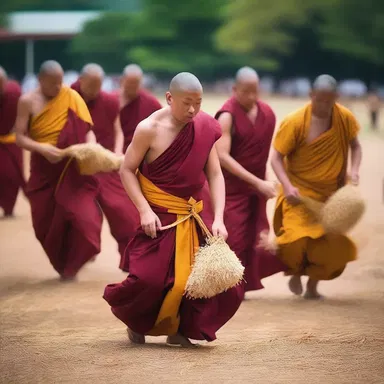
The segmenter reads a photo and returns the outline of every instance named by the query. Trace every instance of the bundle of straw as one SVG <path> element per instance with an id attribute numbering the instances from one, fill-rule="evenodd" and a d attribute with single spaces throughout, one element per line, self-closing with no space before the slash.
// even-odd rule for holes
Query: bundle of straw
<path id="1" fill-rule="evenodd" d="M 101 172 L 111 172 L 119 169 L 122 162 L 123 158 L 108 150 L 99 144 L 91 143 L 82 143 L 70 146 L 63 150 L 64 156 L 72 157 L 75 158 L 79 168 L 80 173 L 84 175 L 92 175 Z"/>
<path id="2" fill-rule="evenodd" d="M 185 289 L 187 297 L 193 299 L 211 298 L 237 285 L 243 280 L 244 268 L 240 261 L 234 252 L 230 249 L 228 245 L 222 237 L 215 237 L 210 234 L 207 238 L 206 245 L 200 247 L 195 256 L 195 261 Z"/>
<path id="3" fill-rule="evenodd" d="M 365 203 L 360 194 L 357 187 L 349 184 L 339 189 L 336 193 L 335 193 L 324 203 L 319 202 L 307 197 L 301 197 L 301 199 L 304 204 L 316 217 L 322 225 L 327 233 L 337 233 L 344 234 L 353 228 L 361 218 L 365 211 Z"/>

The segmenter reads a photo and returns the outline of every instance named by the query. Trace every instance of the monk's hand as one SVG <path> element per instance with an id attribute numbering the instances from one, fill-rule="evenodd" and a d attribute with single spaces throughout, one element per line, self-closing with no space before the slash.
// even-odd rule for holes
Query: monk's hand
<path id="1" fill-rule="evenodd" d="M 142 228 L 146 235 L 152 238 L 153 239 L 157 237 L 157 230 L 158 230 L 162 227 L 161 222 L 157 215 L 150 209 L 142 214 L 141 215 L 141 224 Z"/>
<path id="2" fill-rule="evenodd" d="M 49 162 L 54 164 L 59 162 L 63 159 L 64 155 L 62 150 L 50 144 L 46 143 L 42 143 L 41 145 L 40 143 L 40 148 L 39 153 L 49 161 Z"/>
<path id="3" fill-rule="evenodd" d="M 283 186 L 284 194 L 286 199 L 290 204 L 295 205 L 299 204 L 301 202 L 299 190 L 292 185 L 286 185 L 288 186 Z"/>
<path id="4" fill-rule="evenodd" d="M 225 240 L 227 240 L 228 236 L 227 227 L 226 229 L 223 220 L 215 220 L 212 225 L 212 232 L 213 236 L 217 237 L 221 237 Z"/>
<path id="5" fill-rule="evenodd" d="M 277 185 L 275 182 L 264 180 L 262 180 L 259 184 L 257 188 L 260 193 L 263 194 L 266 199 L 270 199 L 276 197 L 277 193 Z"/>
<path id="6" fill-rule="evenodd" d="M 355 186 L 359 185 L 359 174 L 355 172 L 351 172 L 349 175 L 349 180 L 350 184 L 355 185 Z"/>

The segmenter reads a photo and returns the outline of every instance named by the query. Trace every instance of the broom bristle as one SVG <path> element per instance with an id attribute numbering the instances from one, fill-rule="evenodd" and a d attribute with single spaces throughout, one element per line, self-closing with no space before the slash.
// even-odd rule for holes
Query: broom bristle
<path id="1" fill-rule="evenodd" d="M 211 298 L 237 285 L 243 280 L 244 268 L 237 256 L 229 247 L 222 237 L 215 237 L 207 240 L 207 244 L 199 248 L 195 256 L 195 261 L 190 275 L 186 285 L 185 293 L 188 298 L 194 299 Z"/>
<path id="2" fill-rule="evenodd" d="M 74 157 L 77 161 L 80 173 L 84 175 L 92 175 L 101 172 L 111 172 L 119 169 L 123 159 L 114 153 L 106 149 L 99 144 L 95 143 L 82 143 L 80 144 L 72 145 L 64 150 L 66 155 L 69 156 Z"/>
<path id="3" fill-rule="evenodd" d="M 346 186 L 338 190 L 335 194 L 331 196 L 325 204 L 322 211 L 322 225 L 327 232 L 340 233 L 345 233 L 354 227 L 364 214 L 365 210 L 365 204 L 356 186 L 346 185 Z"/>

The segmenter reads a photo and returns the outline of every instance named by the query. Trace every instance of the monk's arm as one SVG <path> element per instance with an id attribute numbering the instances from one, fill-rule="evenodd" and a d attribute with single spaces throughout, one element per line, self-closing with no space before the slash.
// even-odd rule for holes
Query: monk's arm
<path id="1" fill-rule="evenodd" d="M 29 121 L 31 114 L 31 105 L 30 101 L 27 97 L 23 96 L 18 100 L 17 115 L 14 128 L 14 132 L 16 133 L 16 141 L 17 145 L 23 148 L 32 152 L 41 152 L 42 144 L 35 141 L 28 136 L 28 129 Z"/>
<path id="2" fill-rule="evenodd" d="M 136 172 L 143 160 L 150 147 L 150 143 L 152 139 L 152 134 L 151 129 L 146 126 L 146 122 L 144 121 L 137 126 L 136 130 L 131 143 L 127 149 L 125 154 L 124 161 L 120 169 L 120 175 L 124 188 L 132 201 L 138 210 L 140 214 L 143 214 L 151 209 L 141 190 L 139 182 L 136 176 Z"/>
<path id="3" fill-rule="evenodd" d="M 209 184 L 211 195 L 212 203 L 214 210 L 215 221 L 223 221 L 224 210 L 225 206 L 225 184 L 217 152 L 215 145 L 211 150 L 205 170 L 206 176 Z"/>
<path id="4" fill-rule="evenodd" d="M 97 140 L 95 135 L 92 129 L 91 130 L 90 129 L 86 135 L 86 142 L 89 143 L 97 143 Z"/>
<path id="5" fill-rule="evenodd" d="M 286 173 L 284 165 L 284 155 L 283 155 L 274 148 L 272 148 L 271 160 L 271 164 L 272 168 L 283 187 L 289 186 L 292 184 L 291 183 Z"/>
<path id="6" fill-rule="evenodd" d="M 114 129 L 115 141 L 114 152 L 119 155 L 122 155 L 123 153 L 124 139 L 124 135 L 121 127 L 119 114 L 114 123 Z"/>
<path id="7" fill-rule="evenodd" d="M 362 158 L 362 148 L 358 138 L 356 136 L 355 138 L 351 140 L 350 144 L 351 152 L 351 182 L 356 184 L 358 183 L 359 175 L 359 171 Z"/>
<path id="8" fill-rule="evenodd" d="M 263 181 L 248 171 L 231 156 L 230 153 L 232 142 L 231 132 L 232 128 L 232 117 L 230 113 L 224 112 L 219 116 L 218 121 L 220 124 L 222 132 L 222 137 L 218 140 L 217 145 L 217 150 L 221 166 L 226 170 L 254 187 L 259 188 Z"/>

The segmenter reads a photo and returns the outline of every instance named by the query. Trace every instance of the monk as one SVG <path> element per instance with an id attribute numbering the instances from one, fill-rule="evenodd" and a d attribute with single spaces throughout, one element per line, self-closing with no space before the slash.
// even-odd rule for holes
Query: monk
<path id="1" fill-rule="evenodd" d="M 140 213 L 141 227 L 127 249 L 130 275 L 120 284 L 107 285 L 103 298 L 111 305 L 113 314 L 127 325 L 129 338 L 134 343 L 145 343 L 145 335 L 159 336 L 166 335 L 168 344 L 191 346 L 189 339 L 213 341 L 215 334 L 235 313 L 242 301 L 237 287 L 208 300 L 190 300 L 183 296 L 195 250 L 202 241 L 202 233 L 194 218 L 201 214 L 202 220 L 206 220 L 201 199 L 204 184 L 208 179 L 214 212 L 212 234 L 227 237 L 227 233 L 223 220 L 225 200 L 224 181 L 214 143 L 221 136 L 216 120 L 200 110 L 202 99 L 202 87 L 198 79 L 190 73 L 180 73 L 172 79 L 166 98 L 168 106 L 156 112 L 139 124 L 126 154 L 121 171 L 122 180 L 127 192 Z"/>
<path id="2" fill-rule="evenodd" d="M 325 233 L 324 228 L 313 218 L 300 201 L 300 196 L 307 196 L 319 201 L 323 202 L 346 183 L 347 166 L 349 150 L 351 154 L 350 181 L 357 185 L 359 178 L 359 169 L 362 156 L 362 150 L 358 138 L 359 125 L 350 111 L 337 103 L 337 81 L 329 75 L 321 75 L 315 80 L 311 94 L 311 102 L 301 109 L 288 116 L 282 123 L 275 139 L 272 157 L 272 166 L 282 186 L 274 213 L 274 229 L 279 247 L 278 255 L 288 268 L 287 274 L 292 275 L 289 284 L 290 290 L 297 295 L 301 295 L 303 291 L 301 275 L 309 276 L 305 295 L 306 299 L 318 299 L 322 297 L 318 292 L 317 288 L 319 280 L 331 280 L 341 275 L 348 262 L 355 260 L 357 251 L 355 245 L 347 236 Z"/>
<path id="3" fill-rule="evenodd" d="M 118 93 L 120 104 L 120 119 L 121 125 L 124 135 L 124 142 L 123 151 L 125 152 L 129 144 L 131 143 L 134 132 L 138 124 L 154 112 L 162 108 L 161 104 L 158 101 L 151 93 L 141 88 L 143 77 L 143 71 L 137 64 L 131 64 L 125 67 L 121 81 L 121 87 Z"/>
<path id="4" fill-rule="evenodd" d="M 22 150 L 16 144 L 16 136 L 12 132 L 16 119 L 17 107 L 18 101 L 21 95 L 21 89 L 18 83 L 7 79 L 7 75 L 4 69 L 0 66 L 0 161 L 1 165 L 0 176 L 0 207 L 3 209 L 5 218 L 13 217 L 13 213 L 17 198 L 20 189 L 25 190 L 25 183 L 23 165 L 23 157 Z"/>
<path id="5" fill-rule="evenodd" d="M 83 67 L 79 80 L 70 86 L 77 91 L 82 97 L 86 103 L 91 115 L 93 122 L 93 131 L 95 134 L 97 142 L 109 150 L 114 152 L 118 155 L 122 155 L 124 141 L 124 137 L 121 129 L 119 117 L 119 103 L 117 98 L 101 90 L 102 83 L 104 78 L 104 71 L 99 65 L 90 63 Z M 123 258 L 125 248 L 136 229 L 140 224 L 137 210 L 126 194 L 117 171 L 109 173 L 101 173 L 96 175 L 100 185 L 99 192 L 97 199 L 104 214 L 108 221 L 111 233 L 118 243 L 118 249 Z M 123 268 L 122 260 L 119 267 Z"/>
<path id="6" fill-rule="evenodd" d="M 27 186 L 27 193 L 31 203 L 32 219 L 35 235 L 42 245 L 51 263 L 63 280 L 70 280 L 74 278 L 81 267 L 99 253 L 102 218 L 102 214 L 97 204 L 98 184 L 94 178 L 80 175 L 75 160 L 63 158 L 62 149 L 71 145 L 88 141 L 95 142 L 95 137 L 91 130 L 92 120 L 85 103 L 77 92 L 62 85 L 63 71 L 59 63 L 52 61 L 42 63 L 38 76 L 39 88 L 22 96 L 19 101 L 17 117 L 15 126 L 17 145 L 31 152 L 31 174 Z"/>
<path id="7" fill-rule="evenodd" d="M 275 197 L 276 187 L 274 183 L 266 180 L 266 167 L 276 120 L 275 115 L 270 106 L 259 99 L 259 78 L 255 70 L 249 67 L 243 67 L 237 72 L 233 89 L 233 96 L 227 100 L 215 116 L 221 125 L 222 136 L 217 145 L 218 154 L 225 178 L 226 192 L 225 224 L 229 232 L 228 243 L 233 251 L 237 254 L 245 268 L 245 279 L 244 292 L 263 288 L 260 279 L 284 270 L 283 264 L 272 254 L 258 247 L 261 232 L 269 230 L 266 208 L 267 199 Z"/>

